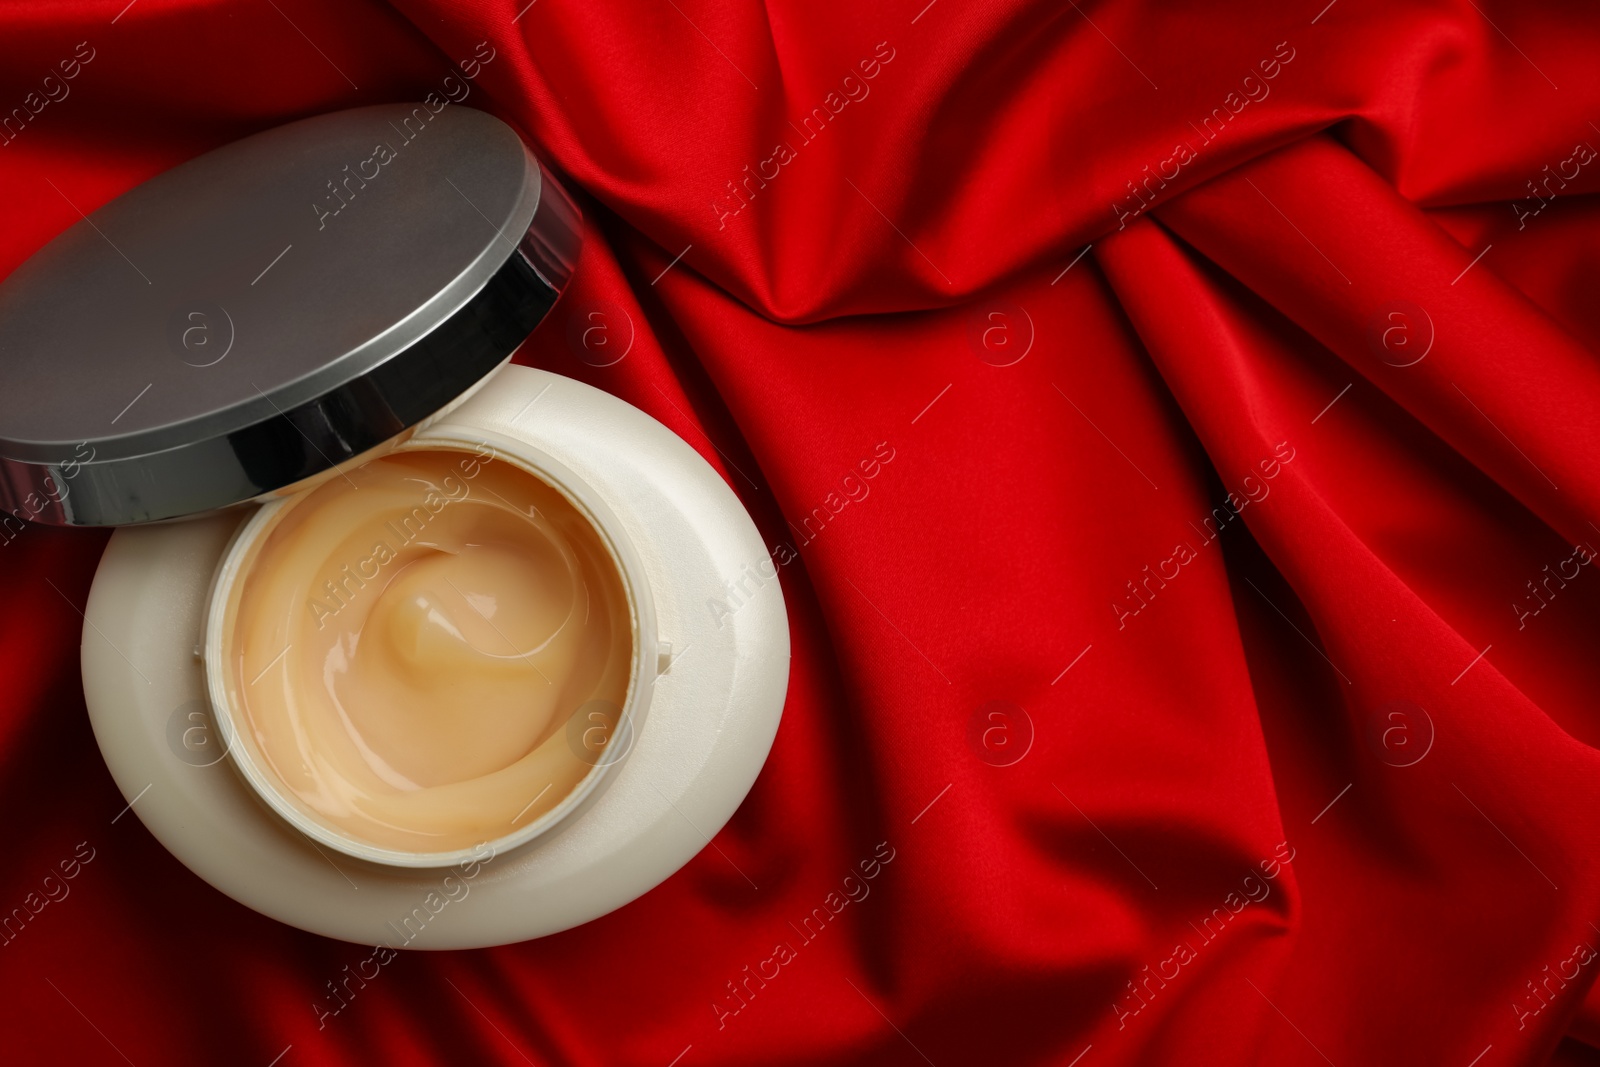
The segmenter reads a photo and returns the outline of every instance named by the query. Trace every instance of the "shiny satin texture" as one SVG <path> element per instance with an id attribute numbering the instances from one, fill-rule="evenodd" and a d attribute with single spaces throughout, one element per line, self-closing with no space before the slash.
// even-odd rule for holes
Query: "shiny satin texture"
<path id="1" fill-rule="evenodd" d="M 0 151 L 0 270 L 137 181 L 233 138 L 316 111 L 424 96 L 488 41 L 466 102 L 505 117 L 580 192 L 590 229 L 572 287 L 517 359 L 597 384 L 662 419 L 727 476 L 766 534 L 774 558 L 693 610 L 732 610 L 762 580 L 783 582 L 795 646 L 788 705 L 768 766 L 738 815 L 684 871 L 617 913 L 536 944 L 365 963 L 373 951 L 303 935 L 256 916 L 186 874 L 141 827 L 102 767 L 78 697 L 79 616 L 103 535 L 6 526 L 0 793 L 9 810 L 0 909 L 21 908 L 83 840 L 97 856 L 0 949 L 0 1025 L 19 1060 L 185 1062 L 438 1063 L 623 1065 L 866 1064 L 1576 1064 L 1596 1062 L 1600 933 L 1599 580 L 1582 558 L 1600 544 L 1600 310 L 1596 272 L 1600 135 L 1600 20 L 1591 5 L 1476 2 L 711 4 L 465 2 L 210 4 L 115 0 L 86 6 L 13 4 L 0 13 L 0 109 L 17 106 L 85 39 L 97 56 Z M 322 1027 L 313 1005 L 348 968 L 369 976 Z"/>

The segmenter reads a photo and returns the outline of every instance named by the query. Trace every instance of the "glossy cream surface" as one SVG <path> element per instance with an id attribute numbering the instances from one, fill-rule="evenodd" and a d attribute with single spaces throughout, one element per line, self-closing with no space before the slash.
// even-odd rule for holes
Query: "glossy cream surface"
<path id="1" fill-rule="evenodd" d="M 617 567 L 591 523 L 554 488 L 482 447 L 478 452 L 402 451 L 372 461 L 283 506 L 237 584 L 226 638 L 236 722 L 249 736 L 264 768 L 305 809 L 362 843 L 411 852 L 443 852 L 502 837 L 541 816 L 566 798 L 596 763 L 593 723 L 615 724 L 626 695 L 633 642 L 627 603 Z"/>

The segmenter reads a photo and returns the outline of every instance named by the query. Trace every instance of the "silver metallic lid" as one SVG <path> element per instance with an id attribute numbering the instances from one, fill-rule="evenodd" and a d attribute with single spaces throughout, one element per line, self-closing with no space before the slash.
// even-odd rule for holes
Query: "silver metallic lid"
<path id="1" fill-rule="evenodd" d="M 249 137 L 190 161 L 124 194 L 69 228 L 0 284 L 0 508 L 15 518 L 57 525 L 122 525 L 205 513 L 294 486 L 396 438 L 462 397 L 505 361 L 550 308 L 572 270 L 580 237 L 578 210 L 507 125 L 482 112 L 452 104 L 372 106 L 314 117 Z"/>

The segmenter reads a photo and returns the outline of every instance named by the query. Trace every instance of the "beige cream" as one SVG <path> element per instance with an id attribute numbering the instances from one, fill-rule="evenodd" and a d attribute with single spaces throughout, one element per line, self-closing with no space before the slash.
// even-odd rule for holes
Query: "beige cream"
<path id="1" fill-rule="evenodd" d="M 628 605 L 617 567 L 591 523 L 553 487 L 483 449 L 479 452 L 403 451 L 367 463 L 283 507 L 236 588 L 226 652 L 237 722 L 285 793 L 323 821 L 360 841 L 385 849 L 440 853 L 503 837 L 555 807 L 591 772 L 596 756 L 578 740 L 597 722 L 614 724 L 626 697 L 632 642 Z"/>

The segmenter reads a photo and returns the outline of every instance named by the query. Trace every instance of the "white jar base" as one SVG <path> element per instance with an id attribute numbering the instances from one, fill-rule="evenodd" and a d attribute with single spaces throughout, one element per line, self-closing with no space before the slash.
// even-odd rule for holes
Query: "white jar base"
<path id="1" fill-rule="evenodd" d="M 630 534 L 653 597 L 665 672 L 655 679 L 649 709 L 627 755 L 579 809 L 533 841 L 480 864 L 470 877 L 449 869 L 404 869 L 328 853 L 265 807 L 223 752 L 209 715 L 200 647 L 207 599 L 221 556 L 245 513 L 116 531 L 101 561 L 87 606 L 82 655 L 86 700 L 93 729 L 113 777 L 137 816 L 180 861 L 219 890 L 262 914 L 314 933 L 363 944 L 432 949 L 484 947 L 540 937 L 589 921 L 639 897 L 688 862 L 731 817 L 758 775 L 775 736 L 788 683 L 789 635 L 783 599 L 764 544 L 748 515 L 721 477 L 682 440 L 635 407 L 576 381 L 529 368 L 505 366 L 467 402 L 419 431 L 414 441 L 458 439 L 482 431 L 518 438 L 556 458 L 600 497 Z M 727 588 L 743 587 L 735 604 Z"/>

